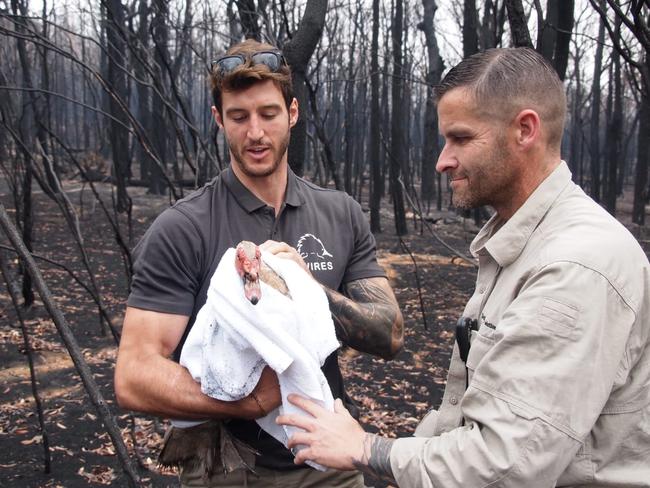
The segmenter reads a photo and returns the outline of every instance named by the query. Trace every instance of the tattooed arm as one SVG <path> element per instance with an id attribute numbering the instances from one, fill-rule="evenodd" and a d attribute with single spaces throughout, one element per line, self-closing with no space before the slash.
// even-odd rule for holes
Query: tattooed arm
<path id="1" fill-rule="evenodd" d="M 374 277 L 349 282 L 343 285 L 343 294 L 329 289 L 325 288 L 338 337 L 343 343 L 355 349 L 389 359 L 395 356 L 403 346 L 403 319 L 393 292 L 386 278 L 382 277 Z"/>
<path id="2" fill-rule="evenodd" d="M 363 444 L 363 452 L 359 459 L 354 458 L 352 464 L 358 470 L 374 477 L 390 483 L 395 481 L 390 462 L 390 453 L 395 439 L 381 437 L 375 434 L 365 433 Z"/>
<path id="3" fill-rule="evenodd" d="M 345 344 L 358 350 L 379 356 L 385 359 L 391 359 L 401 350 L 403 343 L 403 319 L 392 289 L 385 277 L 373 277 L 348 282 L 344 284 L 340 293 L 323 286 L 328 298 L 338 338 Z M 261 249 L 282 258 L 293 260 L 309 274 L 311 274 L 303 259 L 294 248 L 285 243 L 268 240 L 260 246 Z"/>

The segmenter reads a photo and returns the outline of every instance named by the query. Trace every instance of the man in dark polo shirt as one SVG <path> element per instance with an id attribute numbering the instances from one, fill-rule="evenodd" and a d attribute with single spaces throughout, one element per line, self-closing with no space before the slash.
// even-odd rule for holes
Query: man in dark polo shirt
<path id="1" fill-rule="evenodd" d="M 242 240 L 263 243 L 263 249 L 281 257 L 293 260 L 310 272 L 326 291 L 338 338 L 352 348 L 390 359 L 402 348 L 402 316 L 386 277 L 376 261 L 374 239 L 359 205 L 345 193 L 320 188 L 297 177 L 286 164 L 290 130 L 298 118 L 298 104 L 292 94 L 290 70 L 280 52 L 272 46 L 249 40 L 231 48 L 226 55 L 214 63 L 212 75 L 213 113 L 229 142 L 231 165 L 215 179 L 159 215 L 135 249 L 136 260 L 115 373 L 116 396 L 122 407 L 173 418 L 196 419 L 229 419 L 228 426 L 233 435 L 259 451 L 255 468 L 260 478 L 240 470 L 227 475 L 213 475 L 208 486 L 364 486 L 359 475 L 334 471 L 322 472 L 294 465 L 292 453 L 258 427 L 254 420 L 281 404 L 276 375 L 267 367 L 252 395 L 236 402 L 222 402 L 204 395 L 187 370 L 176 363 L 183 344 L 200 308 L 205 302 L 210 279 L 225 251 Z M 325 361 L 323 369 L 335 398 L 346 398 L 336 352 Z M 204 486 L 200 474 L 181 468 L 182 486 Z"/>

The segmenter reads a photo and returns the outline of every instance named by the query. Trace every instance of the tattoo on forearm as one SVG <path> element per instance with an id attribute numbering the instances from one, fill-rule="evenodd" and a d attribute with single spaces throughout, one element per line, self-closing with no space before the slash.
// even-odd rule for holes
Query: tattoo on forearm
<path id="1" fill-rule="evenodd" d="M 386 358 L 394 356 L 401 347 L 402 341 L 403 320 L 396 301 L 388 284 L 384 279 L 375 279 L 371 278 L 353 281 L 344 285 L 343 294 L 326 289 L 334 322 L 339 339 L 344 343 L 356 349 Z"/>
<path id="2" fill-rule="evenodd" d="M 355 468 L 364 473 L 389 482 L 394 482 L 394 477 L 390 462 L 390 454 L 394 439 L 383 438 L 374 434 L 366 433 L 364 440 L 364 450 L 362 458 L 353 460 L 353 464 Z"/>

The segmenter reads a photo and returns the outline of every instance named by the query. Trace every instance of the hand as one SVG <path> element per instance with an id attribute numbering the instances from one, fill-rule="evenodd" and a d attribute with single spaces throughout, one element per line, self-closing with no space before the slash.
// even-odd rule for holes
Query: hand
<path id="1" fill-rule="evenodd" d="M 297 251 L 297 250 L 284 242 L 280 242 L 272 240 L 268 240 L 259 246 L 261 250 L 269 253 L 284 259 L 289 259 L 295 262 L 311 276 L 311 273 L 302 257 Z"/>
<path id="2" fill-rule="evenodd" d="M 300 428 L 306 431 L 294 434 L 289 440 L 287 447 L 308 446 L 297 452 L 294 462 L 299 465 L 309 459 L 325 466 L 340 470 L 353 470 L 358 469 L 358 460 L 363 459 L 366 434 L 360 425 L 348 412 L 340 399 L 336 399 L 333 412 L 328 411 L 312 401 L 297 395 L 289 395 L 288 399 L 293 404 L 307 412 L 312 417 L 297 415 L 281 415 L 275 421 L 281 425 L 289 425 Z"/>
<path id="3" fill-rule="evenodd" d="M 266 366 L 263 370 L 258 383 L 251 394 L 246 399 L 247 407 L 251 409 L 252 413 L 251 418 L 254 419 L 263 417 L 281 405 L 281 394 L 277 376 L 275 372 L 270 367 Z"/>

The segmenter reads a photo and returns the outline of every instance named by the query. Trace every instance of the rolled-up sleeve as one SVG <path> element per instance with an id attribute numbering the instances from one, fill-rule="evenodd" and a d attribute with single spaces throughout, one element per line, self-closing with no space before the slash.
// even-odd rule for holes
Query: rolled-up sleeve
<path id="1" fill-rule="evenodd" d="M 574 457 L 605 406 L 611 391 L 624 380 L 626 343 L 635 318 L 632 309 L 617 291 L 616 286 L 596 271 L 573 262 L 557 262 L 540 268 L 528 278 L 494 328 L 482 327 L 472 344 L 467 363 L 471 376 L 470 385 L 460 405 L 466 425 L 434 437 L 400 439 L 395 442 L 391 451 L 391 464 L 395 478 L 400 487 L 552 487 Z"/>

